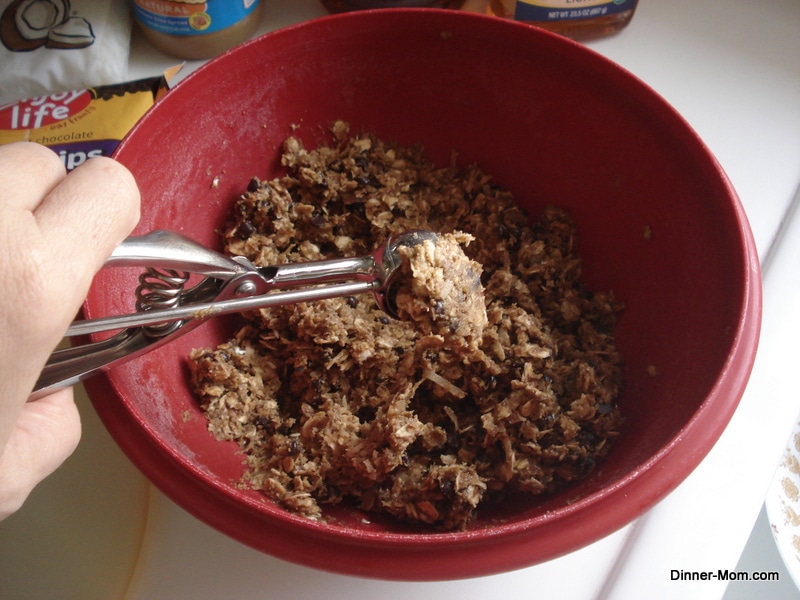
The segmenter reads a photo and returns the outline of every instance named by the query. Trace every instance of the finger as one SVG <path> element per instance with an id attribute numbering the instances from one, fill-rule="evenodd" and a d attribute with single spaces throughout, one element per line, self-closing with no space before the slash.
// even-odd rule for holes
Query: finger
<path id="1" fill-rule="evenodd" d="M 138 219 L 139 193 L 132 176 L 123 166 L 110 159 L 102 158 L 88 161 L 61 180 L 32 212 L 23 210 L 6 211 L 9 218 L 1 220 L 0 243 L 5 258 L 0 263 L 0 278 L 4 283 L 4 302 L 0 304 L 0 326 L 4 334 L 0 339 L 0 356 L 9 371 L 13 368 L 15 375 L 0 381 L 0 406 L 11 423 L 33 387 L 48 355 L 57 344 L 87 294 L 92 278 L 116 245 L 130 232 Z M 0 448 L 11 433 L 0 423 Z"/>
<path id="2" fill-rule="evenodd" d="M 35 210 L 35 217 L 43 238 L 47 239 L 56 259 L 60 259 L 66 255 L 72 256 L 73 260 L 58 267 L 71 271 L 66 275 L 75 279 L 74 283 L 81 290 L 79 295 L 84 295 L 94 273 L 99 269 L 115 247 L 130 233 L 138 220 L 140 195 L 132 174 L 123 166 L 112 159 L 100 157 L 88 161 L 73 171 L 54 188 Z"/>
<path id="3" fill-rule="evenodd" d="M 8 209 L 3 216 L 0 246 L 5 256 L 0 268 L 5 287 L 5 303 L 0 306 L 0 323 L 5 328 L 7 340 L 19 346 L 19 354 L 30 350 L 29 369 L 41 368 L 47 353 L 58 341 L 85 297 L 92 279 L 114 248 L 134 227 L 139 215 L 139 192 L 132 175 L 124 166 L 108 158 L 96 158 L 88 161 L 61 180 L 32 211 Z M 5 353 L 13 358 L 13 347 Z M 32 359 L 41 354 L 41 362 Z"/>
<path id="4" fill-rule="evenodd" d="M 41 145 L 29 142 L 17 142 L 0 147 L 0 178 L 3 182 L 1 201 L 6 206 L 24 210 L 33 211 L 47 194 L 64 178 L 66 171 L 58 156 L 51 150 Z"/>
<path id="5" fill-rule="evenodd" d="M 47 286 L 45 300 L 51 303 L 51 309 L 41 316 L 40 331 L 51 328 L 61 334 L 74 316 L 87 294 L 93 277 L 113 250 L 132 230 L 139 218 L 139 192 L 132 175 L 124 166 L 108 158 L 93 158 L 74 170 L 54 188 L 36 209 L 34 213 L 40 239 L 45 240 L 48 250 L 41 259 L 40 271 L 46 274 L 46 280 L 39 279 L 36 283 L 37 287 Z"/>
<path id="6" fill-rule="evenodd" d="M 6 446 L 0 457 L 0 521 L 20 507 L 34 487 L 59 467 L 72 453 L 79 442 L 81 431 L 80 417 L 74 402 L 71 389 L 65 389 L 25 405 Z"/>

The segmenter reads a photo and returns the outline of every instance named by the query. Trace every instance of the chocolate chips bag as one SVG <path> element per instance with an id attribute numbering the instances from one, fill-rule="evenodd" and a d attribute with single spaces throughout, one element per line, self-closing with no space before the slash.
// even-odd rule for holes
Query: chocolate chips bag
<path id="1" fill-rule="evenodd" d="M 33 141 L 49 147 L 59 155 L 67 170 L 71 170 L 90 158 L 98 156 L 110 156 L 122 139 L 138 120 L 167 89 L 167 81 L 175 70 L 171 70 L 161 77 L 150 78 L 124 83 L 43 95 L 0 106 L 0 144 L 22 141 Z"/>
<path id="2" fill-rule="evenodd" d="M 131 20 L 127 0 L 0 0 L 0 105 L 25 98 L 99 85 L 110 84 L 126 80 L 131 32 Z"/>

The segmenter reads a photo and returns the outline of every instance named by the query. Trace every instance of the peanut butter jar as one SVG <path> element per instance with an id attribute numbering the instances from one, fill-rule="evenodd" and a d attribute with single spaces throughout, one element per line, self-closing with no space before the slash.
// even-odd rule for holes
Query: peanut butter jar
<path id="1" fill-rule="evenodd" d="M 531 24 L 579 41 L 585 41 L 615 34 L 627 26 L 633 17 L 638 0 L 489 0 L 487 11 L 491 14 Z"/>
<path id="2" fill-rule="evenodd" d="M 132 0 L 134 18 L 146 38 L 158 49 L 177 58 L 192 60 L 211 58 L 249 39 L 260 25 L 263 4 L 261 0 Z"/>

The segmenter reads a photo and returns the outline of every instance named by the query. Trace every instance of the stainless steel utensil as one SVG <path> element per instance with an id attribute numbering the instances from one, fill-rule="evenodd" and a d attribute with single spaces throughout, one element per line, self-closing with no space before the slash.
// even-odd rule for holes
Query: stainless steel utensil
<path id="1" fill-rule="evenodd" d="M 66 333 L 66 338 L 120 330 L 109 338 L 55 351 L 48 361 L 34 389 L 33 397 L 39 397 L 55 389 L 69 385 L 161 346 L 186 333 L 214 316 L 280 305 L 372 292 L 379 307 L 392 317 L 397 318 L 392 301 L 392 287 L 401 259 L 398 249 L 403 246 L 414 246 L 428 240 L 436 242 L 438 235 L 429 231 L 412 231 L 392 237 L 367 256 L 285 264 L 258 268 L 243 257 L 230 258 L 207 248 L 177 233 L 162 230 L 138 237 L 127 238 L 113 253 L 105 266 L 143 266 L 147 270 L 140 276 L 135 313 L 74 322 Z M 187 289 L 192 274 L 204 277 L 200 282 Z"/>

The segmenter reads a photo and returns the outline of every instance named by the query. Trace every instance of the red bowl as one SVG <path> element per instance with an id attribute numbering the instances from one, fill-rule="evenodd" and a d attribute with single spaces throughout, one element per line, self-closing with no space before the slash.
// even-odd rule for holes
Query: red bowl
<path id="1" fill-rule="evenodd" d="M 242 542 L 270 554 L 320 569 L 375 578 L 428 580 L 473 577 L 528 566 L 580 548 L 629 523 L 673 489 L 698 465 L 725 428 L 744 390 L 754 358 L 760 324 L 761 286 L 756 252 L 747 220 L 735 191 L 709 150 L 681 117 L 652 90 L 623 69 L 576 43 L 514 22 L 454 11 L 401 9 L 350 13 L 319 19 L 271 33 L 215 59 L 177 85 L 140 121 L 115 154 L 134 173 L 144 197 L 139 234 L 163 227 L 182 232 L 212 247 L 219 247 L 216 230 L 253 175 L 270 179 L 281 172 L 278 160 L 282 140 L 300 123 L 309 143 L 337 118 L 404 145 L 421 141 L 433 162 L 447 163 L 454 148 L 464 166 L 476 161 L 535 215 L 546 203 L 567 207 L 577 221 L 586 281 L 596 289 L 611 290 L 627 305 L 618 327 L 618 345 L 624 360 L 624 391 L 619 401 L 627 423 L 609 456 L 588 478 L 563 492 L 483 512 L 466 532 L 441 533 L 409 529 L 344 508 L 329 509 L 326 522 L 315 522 L 286 512 L 256 492 L 236 488 L 244 466 L 233 444 L 214 440 L 187 385 L 185 358 L 190 349 L 223 341 L 230 323 L 218 318 L 169 345 L 86 382 L 97 412 L 128 457 L 168 496 L 203 521 Z M 107 269 L 99 275 L 84 308 L 89 318 L 132 310 L 137 273 Z"/>

